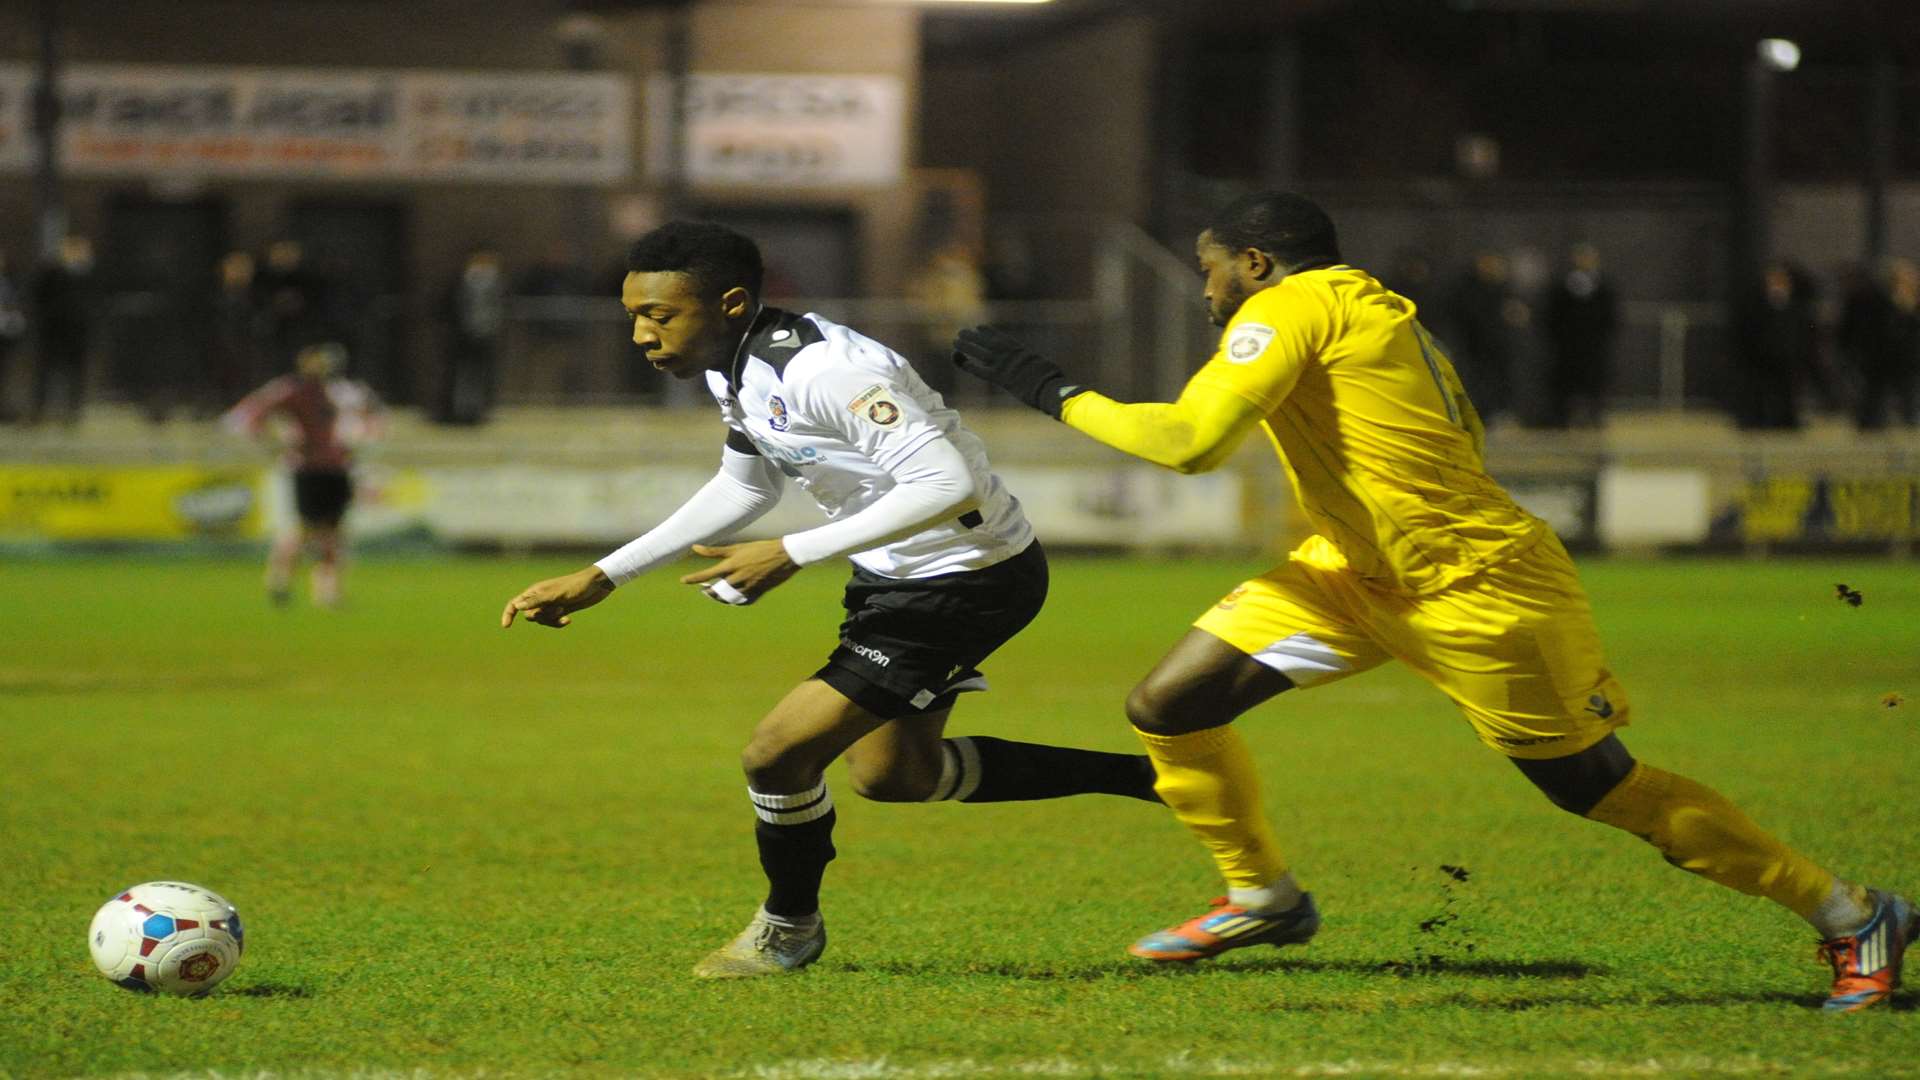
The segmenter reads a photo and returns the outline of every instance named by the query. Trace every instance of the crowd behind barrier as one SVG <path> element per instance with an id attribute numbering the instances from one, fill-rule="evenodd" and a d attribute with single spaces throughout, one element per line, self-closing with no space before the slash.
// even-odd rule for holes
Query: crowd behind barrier
<path id="1" fill-rule="evenodd" d="M 73 423 L 90 400 L 135 404 L 157 422 L 174 415 L 214 417 L 262 380 L 287 370 L 299 348 L 325 340 L 345 347 L 350 371 L 389 401 L 450 425 L 483 424 L 500 404 L 697 405 L 700 397 L 640 363 L 617 305 L 619 269 L 590 270 L 553 258 L 515 269 L 487 244 L 475 244 L 452 281 L 411 295 L 379 295 L 308 264 L 297 242 L 280 240 L 259 254 L 235 250 L 171 290 L 116 290 L 96 272 L 92 243 L 74 235 L 42 266 L 17 274 L 0 260 L 0 423 Z M 1816 414 L 1844 416 L 1859 431 L 1920 424 L 1920 268 L 1902 257 L 1821 277 L 1783 258 L 1726 303 L 1623 299 L 1596 245 L 1579 242 L 1556 269 L 1521 276 L 1505 251 L 1480 250 L 1446 273 L 1415 257 L 1369 270 L 1417 304 L 1422 320 L 1444 345 L 1485 419 L 1541 429 L 1592 428 L 1616 407 L 1725 411 L 1745 430 L 1794 430 Z M 1203 358 L 1210 341 L 1196 293 L 1171 254 L 1147 252 L 1155 272 L 1134 279 L 1093 266 L 1077 298 L 1041 288 L 1001 264 L 937 250 L 900 299 L 780 297 L 774 275 L 770 301 L 852 323 L 912 357 L 933 384 L 966 406 L 998 405 L 981 385 L 953 378 L 946 345 L 957 328 L 981 321 L 1006 326 L 1122 396 L 1150 396 Z"/>

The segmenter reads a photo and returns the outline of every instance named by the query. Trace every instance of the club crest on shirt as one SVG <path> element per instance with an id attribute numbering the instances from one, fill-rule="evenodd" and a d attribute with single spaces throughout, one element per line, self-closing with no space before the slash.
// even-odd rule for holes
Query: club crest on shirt
<path id="1" fill-rule="evenodd" d="M 771 430 L 784 432 L 789 428 L 790 420 L 787 408 L 783 400 L 778 396 L 771 396 L 768 400 L 769 417 L 768 422 Z"/>
<path id="2" fill-rule="evenodd" d="M 900 420 L 902 413 L 899 404 L 892 398 L 885 384 L 874 384 L 859 394 L 848 406 L 850 411 L 881 427 L 891 427 Z"/>
<path id="3" fill-rule="evenodd" d="M 1264 352 L 1277 332 L 1272 328 L 1263 324 L 1248 322 L 1234 327 L 1227 341 L 1224 353 L 1230 362 L 1242 364 L 1251 362 Z"/>

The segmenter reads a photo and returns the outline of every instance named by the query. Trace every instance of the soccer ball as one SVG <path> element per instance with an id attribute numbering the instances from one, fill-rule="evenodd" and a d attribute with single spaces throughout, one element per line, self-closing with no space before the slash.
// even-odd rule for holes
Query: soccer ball
<path id="1" fill-rule="evenodd" d="M 232 973 L 244 949 L 243 929 L 236 909 L 224 898 L 195 884 L 159 880 L 130 887 L 106 902 L 94 916 L 88 935 L 93 962 L 107 978 L 124 988 L 193 997 L 208 992 Z"/>

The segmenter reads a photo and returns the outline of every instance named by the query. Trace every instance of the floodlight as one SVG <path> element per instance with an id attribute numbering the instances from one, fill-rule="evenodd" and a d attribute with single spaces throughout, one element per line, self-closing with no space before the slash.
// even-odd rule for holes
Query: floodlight
<path id="1" fill-rule="evenodd" d="M 1785 72 L 1795 70 L 1800 62 L 1801 54 L 1800 47 L 1792 40 L 1780 38 L 1762 39 L 1758 44 L 1758 55 L 1760 60 L 1773 70 Z"/>

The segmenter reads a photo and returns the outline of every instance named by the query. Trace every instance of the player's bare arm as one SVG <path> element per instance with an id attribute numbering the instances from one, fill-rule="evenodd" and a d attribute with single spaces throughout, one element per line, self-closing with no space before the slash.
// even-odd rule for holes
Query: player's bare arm
<path id="1" fill-rule="evenodd" d="M 570 624 L 573 613 L 595 605 L 612 593 L 616 585 L 596 566 L 590 566 L 570 574 L 542 581 L 529 586 L 507 602 L 501 617 L 501 628 L 509 628 L 517 616 L 523 616 L 528 621 L 555 628 L 562 628 Z"/>

